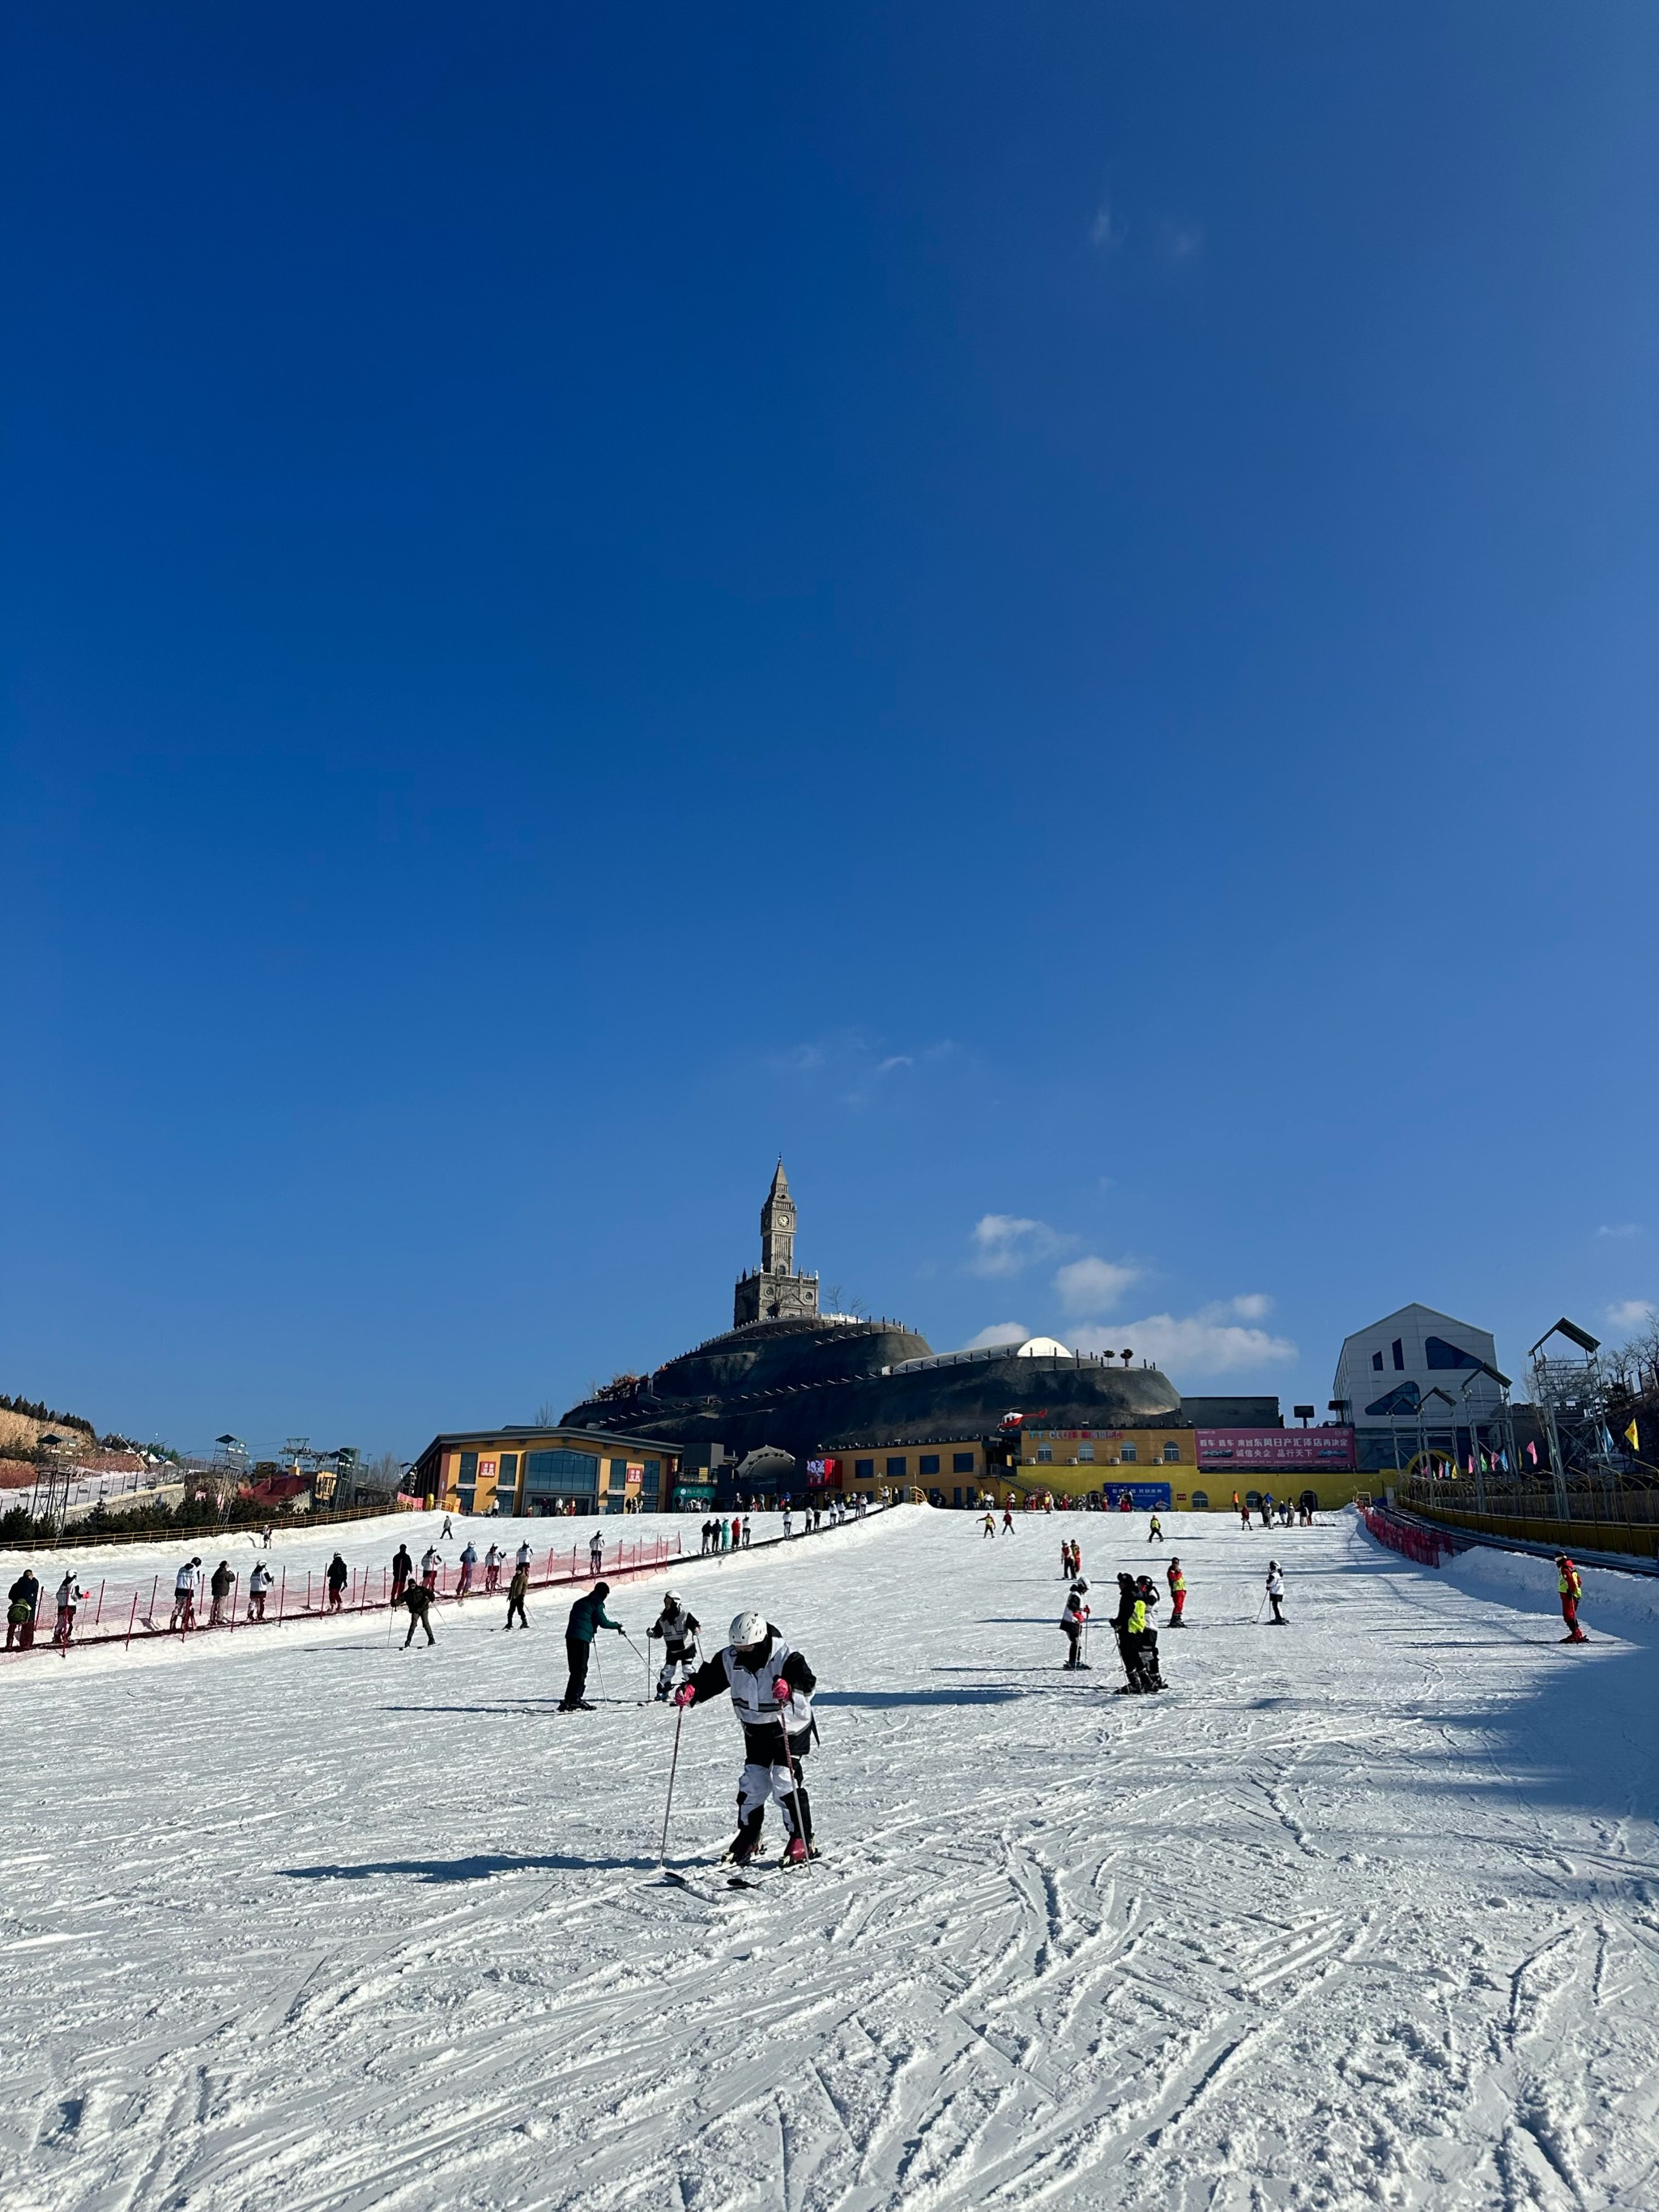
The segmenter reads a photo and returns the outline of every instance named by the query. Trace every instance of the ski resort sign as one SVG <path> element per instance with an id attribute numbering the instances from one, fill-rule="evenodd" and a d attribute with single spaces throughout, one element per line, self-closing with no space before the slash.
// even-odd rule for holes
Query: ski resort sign
<path id="1" fill-rule="evenodd" d="M 1235 1470 L 1247 1474 L 1303 1471 L 1352 1471 L 1356 1466 L 1353 1430 L 1348 1426 L 1302 1429 L 1214 1430 L 1199 1429 L 1196 1432 L 1197 1462 L 1200 1469 L 1221 1472 Z"/>

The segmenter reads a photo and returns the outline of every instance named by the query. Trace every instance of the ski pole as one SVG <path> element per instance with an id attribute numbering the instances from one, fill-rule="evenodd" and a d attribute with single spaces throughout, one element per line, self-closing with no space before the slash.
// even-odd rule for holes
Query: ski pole
<path id="1" fill-rule="evenodd" d="M 1258 1610 L 1252 1625 L 1259 1625 L 1267 1601 L 1265 1591 L 1263 1595 L 1258 1606 Z"/>
<path id="2" fill-rule="evenodd" d="M 783 1740 L 785 1764 L 791 1778 L 791 1796 L 793 1808 L 796 1835 L 806 1848 L 804 1823 L 800 1809 L 797 1771 L 789 1741 L 787 1722 L 780 1716 L 779 1723 Z"/>
<path id="3" fill-rule="evenodd" d="M 659 1869 L 665 1867 L 665 1851 L 678 1761 L 678 1755 L 685 1707 L 682 1705 L 677 1709 L 677 1722 L 659 1858 Z"/>

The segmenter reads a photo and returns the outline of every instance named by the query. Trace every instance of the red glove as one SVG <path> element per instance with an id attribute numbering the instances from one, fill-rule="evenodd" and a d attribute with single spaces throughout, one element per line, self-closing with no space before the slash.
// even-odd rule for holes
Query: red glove
<path id="1" fill-rule="evenodd" d="M 683 1708 L 688 1707 L 694 1702 L 696 1696 L 695 1685 L 689 1681 L 681 1685 L 674 1694 L 673 1702 L 677 1707 Z"/>

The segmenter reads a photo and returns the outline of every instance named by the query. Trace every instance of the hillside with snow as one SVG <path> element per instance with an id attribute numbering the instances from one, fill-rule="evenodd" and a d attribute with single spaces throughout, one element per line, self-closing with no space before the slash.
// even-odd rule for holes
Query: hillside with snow
<path id="1" fill-rule="evenodd" d="M 1048 2205 L 1218 2212 L 1265 2207 L 1649 2208 L 1659 2201 L 1655 1624 L 1645 1584 L 1587 1577 L 1588 1648 L 1563 1650 L 1547 1566 L 1474 1556 L 1438 1574 L 1379 1550 L 1357 1524 L 1244 1535 L 1226 1516 L 1167 1516 L 1190 1583 L 1189 1630 L 1163 1636 L 1166 1695 L 1125 1699 L 1108 1637 L 1096 1633 L 1091 1674 L 1061 1673 L 1060 1535 L 1075 1534 L 1104 1609 L 1116 1567 L 1164 1569 L 1143 1516 L 1020 1516 L 1017 1534 L 986 1541 L 973 1517 L 912 1508 L 836 1533 L 619 1584 L 612 1607 L 636 1643 L 670 1585 L 717 1632 L 741 1606 L 762 1608 L 813 1662 L 823 1741 L 809 1765 L 822 1862 L 734 1893 L 712 1863 L 731 1834 L 740 1743 L 724 1704 L 685 1718 L 668 1856 L 698 1887 L 662 1887 L 655 1863 L 676 1717 L 641 1699 L 647 1670 L 617 1636 L 601 1640 L 599 1711 L 559 1715 L 568 1589 L 532 1596 L 530 1632 L 504 1633 L 505 1598 L 441 1609 L 430 1651 L 376 1615 L 12 1662 L 0 1670 L 11 1784 L 1 1808 L 1 2199 L 14 2212 L 357 2212 L 372 2205 L 849 2212 Z M 1268 1556 L 1286 1565 L 1288 1626 L 1254 1624 Z M 334 1533 L 278 1540 L 296 1567 L 326 1559 Z M 392 1524 L 359 1524 L 345 1550 L 378 1562 Z"/>

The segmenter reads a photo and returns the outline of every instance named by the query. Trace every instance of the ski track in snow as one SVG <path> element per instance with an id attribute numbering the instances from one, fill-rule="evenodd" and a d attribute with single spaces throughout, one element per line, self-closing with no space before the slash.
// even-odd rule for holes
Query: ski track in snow
<path id="1" fill-rule="evenodd" d="M 1095 1631 L 1091 1674 L 1060 1673 L 1059 1534 L 1077 1533 L 1103 1613 L 1119 1565 L 1163 1567 L 1139 1516 L 1021 1516 L 1017 1537 L 986 1543 L 973 1516 L 911 1509 L 789 1547 L 687 1565 L 672 1577 L 711 1629 L 755 1603 L 813 1659 L 824 1741 L 808 1765 L 823 1862 L 735 1893 L 709 1865 L 730 1834 L 740 1744 L 724 1705 L 686 1717 L 669 1856 L 699 1887 L 662 1887 L 654 1863 L 674 1717 L 637 1705 L 645 1671 L 618 1638 L 601 1641 L 608 1705 L 562 1717 L 563 1591 L 532 1596 L 532 1633 L 501 1636 L 495 1598 L 437 1615 L 438 1647 L 404 1650 L 369 1622 L 21 1666 L 0 1674 L 14 1784 L 0 1816 L 0 1945 L 9 1999 L 0 2033 L 0 2201 L 14 2212 L 358 2212 L 358 2208 L 687 2208 L 687 2212 L 1003 2212 L 1047 2205 L 1183 2212 L 1372 2206 L 1571 2212 L 1659 2205 L 1659 1884 L 1652 1628 L 1562 1650 L 1545 1595 L 1419 1568 L 1374 1546 L 1351 1514 L 1318 1530 L 1243 1534 L 1227 1516 L 1164 1516 L 1190 1580 L 1189 1630 L 1162 1635 L 1168 1694 L 1119 1699 L 1110 1634 Z M 1251 1626 L 1269 1548 L 1288 1566 L 1290 1628 Z M 641 1644 L 666 1574 L 619 1585 L 612 1607 Z M 371 1523 L 346 1532 L 354 1564 L 396 1540 Z"/>

